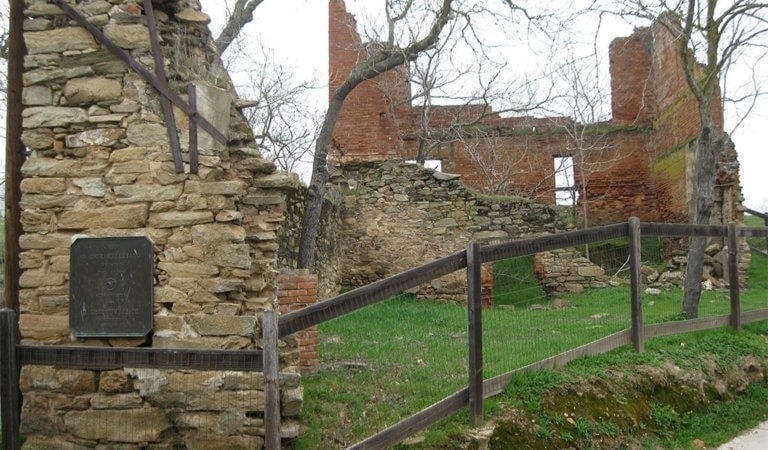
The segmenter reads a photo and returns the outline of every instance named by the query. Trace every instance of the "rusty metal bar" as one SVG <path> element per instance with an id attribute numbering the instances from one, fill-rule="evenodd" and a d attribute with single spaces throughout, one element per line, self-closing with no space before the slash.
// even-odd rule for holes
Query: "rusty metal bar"
<path id="1" fill-rule="evenodd" d="M 164 59 L 160 45 L 158 32 L 156 24 L 151 0 L 144 0 L 144 10 L 147 21 L 147 26 L 149 30 L 150 42 L 155 66 L 154 68 L 155 74 L 164 91 L 170 91 L 167 82 L 167 76 L 164 67 Z M 176 122 L 171 101 L 166 96 L 161 96 L 161 104 L 166 123 L 166 127 L 170 145 L 174 160 L 175 169 L 177 173 L 183 173 L 184 169 L 177 129 Z"/>
<path id="2" fill-rule="evenodd" d="M 197 130 L 198 132 L 197 118 L 197 114 L 189 116 L 189 154 L 190 172 L 194 174 L 198 173 L 199 164 L 198 141 Z M 194 84 L 190 83 L 187 88 L 189 104 L 192 109 L 196 110 L 197 101 L 196 88 Z"/>

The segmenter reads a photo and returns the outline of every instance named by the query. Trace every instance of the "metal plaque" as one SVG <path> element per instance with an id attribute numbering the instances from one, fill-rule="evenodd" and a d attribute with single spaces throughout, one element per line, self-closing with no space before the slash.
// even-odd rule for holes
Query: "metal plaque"
<path id="1" fill-rule="evenodd" d="M 70 255 L 70 329 L 75 337 L 144 337 L 151 331 L 153 326 L 153 245 L 147 237 L 108 237 L 106 238 L 79 238 L 72 244 Z"/>

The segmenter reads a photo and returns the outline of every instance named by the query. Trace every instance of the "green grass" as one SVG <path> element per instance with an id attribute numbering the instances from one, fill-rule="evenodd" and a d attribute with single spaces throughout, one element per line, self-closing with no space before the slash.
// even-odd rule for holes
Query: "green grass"
<path id="1" fill-rule="evenodd" d="M 383 429 L 465 387 L 467 378 L 467 314 L 465 306 L 417 300 L 409 296 L 400 296 L 320 325 L 320 369 L 303 377 L 305 403 L 301 418 L 304 428 L 294 444 L 296 448 L 335 448 L 350 445 Z M 560 302 L 561 309 L 501 308 L 483 309 L 484 378 L 504 373 L 630 327 L 628 287 L 613 287 L 569 296 Z M 536 386 L 548 383 L 560 383 L 567 377 L 586 376 L 601 371 L 601 367 L 620 367 L 632 364 L 659 363 L 681 352 L 698 362 L 703 353 L 715 351 L 726 360 L 741 354 L 730 339 L 735 335 L 727 330 L 714 330 L 715 338 L 710 340 L 674 337 L 646 341 L 646 353 L 639 354 L 628 348 L 572 363 L 575 372 L 542 371 L 534 377 L 525 378 L 535 387 L 527 394 L 519 391 L 520 398 L 537 398 Z M 682 289 L 669 289 L 656 296 L 644 296 L 643 312 L 645 323 L 656 323 L 679 319 Z M 749 288 L 741 294 L 742 311 L 768 307 L 768 260 L 753 255 Z M 465 410 L 433 427 L 423 435 L 422 447 L 456 447 L 467 426 L 467 414 Z M 704 291 L 699 309 L 702 316 L 727 314 L 731 308 L 727 291 Z M 492 416 L 504 399 L 488 399 L 486 403 L 486 416 Z M 744 334 L 753 333 L 764 346 L 765 325 L 757 331 L 751 326 Z M 679 428 L 693 428 L 686 416 L 669 422 Z M 670 439 L 683 433 L 677 429 L 657 439 Z M 612 424 L 603 423 L 599 427 L 612 434 Z"/>
<path id="2" fill-rule="evenodd" d="M 744 225 L 748 227 L 765 227 L 765 223 L 763 219 L 759 217 L 747 214 L 744 214 Z M 765 238 L 748 238 L 747 240 L 750 246 L 750 247 L 765 251 L 768 250 L 767 242 Z"/>
<path id="3" fill-rule="evenodd" d="M 493 268 L 494 272 L 494 304 L 498 306 L 509 305 L 516 307 L 523 307 L 541 301 L 547 297 L 534 272 L 533 256 L 522 257 L 502 260 L 495 263 Z"/>

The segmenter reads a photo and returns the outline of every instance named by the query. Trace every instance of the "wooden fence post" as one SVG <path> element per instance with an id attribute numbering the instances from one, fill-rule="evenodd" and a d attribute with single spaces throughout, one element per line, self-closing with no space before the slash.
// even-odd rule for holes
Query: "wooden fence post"
<path id="1" fill-rule="evenodd" d="M 637 352 L 644 352 L 644 338 L 643 325 L 642 302 L 641 261 L 641 243 L 640 220 L 636 217 L 630 217 L 629 222 L 629 249 L 630 269 L 631 291 L 631 317 L 632 323 L 631 334 L 632 342 Z"/>
<path id="2" fill-rule="evenodd" d="M 738 255 L 736 227 L 736 222 L 729 222 L 727 226 L 728 244 L 728 261 L 729 279 L 730 301 L 730 324 L 733 330 L 741 330 L 741 312 L 738 265 Z"/>
<path id="3" fill-rule="evenodd" d="M 2 428 L 2 446 L 3 450 L 19 449 L 20 403 L 19 380 L 19 369 L 16 356 L 16 347 L 18 340 L 18 330 L 17 313 L 10 309 L 1 309 L 0 314 L 0 410 Z"/>
<path id="4" fill-rule="evenodd" d="M 480 253 L 480 244 L 473 242 L 467 247 L 467 272 L 468 324 L 469 368 L 469 413 L 471 425 L 479 428 L 483 423 L 483 376 L 482 337 L 482 278 L 481 274 L 482 260 Z"/>
<path id="5" fill-rule="evenodd" d="M 278 329 L 277 312 L 273 310 L 265 310 L 262 319 L 264 371 L 264 384 L 265 398 L 264 415 L 265 437 L 265 450 L 279 450 L 281 446 L 280 433 L 281 418 L 279 385 L 278 380 L 279 375 L 278 354 Z"/>

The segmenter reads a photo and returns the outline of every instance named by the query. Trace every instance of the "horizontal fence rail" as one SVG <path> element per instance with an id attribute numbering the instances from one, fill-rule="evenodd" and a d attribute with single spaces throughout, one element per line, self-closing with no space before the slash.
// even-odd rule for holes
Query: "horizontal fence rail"
<path id="1" fill-rule="evenodd" d="M 355 289 L 335 297 L 293 312 L 284 315 L 279 318 L 279 328 L 278 337 L 284 337 L 304 329 L 330 320 L 366 306 L 372 305 L 402 292 L 467 267 L 466 251 L 461 251 L 418 267 L 403 272 L 360 288 Z"/>
<path id="2" fill-rule="evenodd" d="M 504 259 L 531 255 L 542 252 L 598 242 L 609 239 L 624 237 L 628 236 L 628 225 L 624 223 L 557 234 L 525 239 L 481 247 L 482 262 L 492 262 Z"/>
<path id="3" fill-rule="evenodd" d="M 262 372 L 263 368 L 263 352 L 259 350 L 215 350 L 98 347 L 67 346 L 17 345 L 17 362 L 22 365 L 51 365 L 72 368 L 102 370 L 125 368 L 190 369 L 197 370 L 229 370 Z"/>

